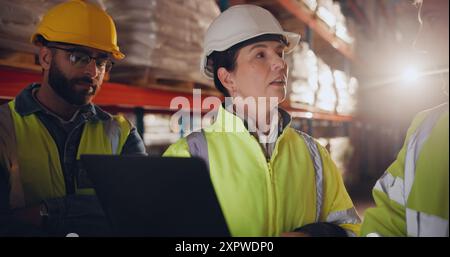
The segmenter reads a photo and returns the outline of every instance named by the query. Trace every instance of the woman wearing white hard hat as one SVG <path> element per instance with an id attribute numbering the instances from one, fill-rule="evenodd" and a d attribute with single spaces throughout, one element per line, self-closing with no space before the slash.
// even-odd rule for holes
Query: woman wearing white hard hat
<path id="1" fill-rule="evenodd" d="M 237 5 L 228 9 L 215 19 L 206 32 L 201 69 L 202 73 L 214 81 L 215 85 L 226 97 L 226 101 L 219 109 L 212 125 L 179 140 L 165 152 L 164 156 L 196 156 L 204 159 L 209 169 L 211 178 L 224 215 L 232 236 L 340 236 L 355 235 L 359 233 L 360 220 L 346 191 L 340 173 L 331 159 L 327 151 L 309 136 L 292 128 L 290 115 L 277 106 L 285 99 L 288 68 L 284 58 L 298 43 L 300 35 L 283 31 L 279 23 L 270 12 L 260 7 L 252 5 Z"/>

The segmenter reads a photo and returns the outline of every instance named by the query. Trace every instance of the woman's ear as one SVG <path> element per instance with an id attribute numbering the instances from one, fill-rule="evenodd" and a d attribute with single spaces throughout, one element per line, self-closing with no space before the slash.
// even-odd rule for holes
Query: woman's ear
<path id="1" fill-rule="evenodd" d="M 217 70 L 217 74 L 218 78 L 222 84 L 227 90 L 229 92 L 230 96 L 235 96 L 236 92 L 236 85 L 233 80 L 232 75 L 226 68 L 222 67 L 221 67 Z"/>
<path id="2" fill-rule="evenodd" d="M 53 57 L 53 53 L 52 52 L 49 48 L 45 47 L 41 47 L 39 51 L 39 62 L 41 66 L 44 70 L 49 70 L 50 68 L 51 62 Z"/>

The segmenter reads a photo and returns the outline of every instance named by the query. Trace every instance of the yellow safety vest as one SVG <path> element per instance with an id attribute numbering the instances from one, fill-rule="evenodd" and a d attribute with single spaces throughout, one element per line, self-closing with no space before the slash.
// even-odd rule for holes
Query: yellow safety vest
<path id="1" fill-rule="evenodd" d="M 377 182 L 372 192 L 377 207 L 366 210 L 361 232 L 361 236 L 449 236 L 448 226 L 449 208 L 449 188 L 448 184 L 449 174 L 449 108 L 447 103 L 426 111 L 419 113 L 408 130 L 405 142 L 396 159 Z"/>
<path id="2" fill-rule="evenodd" d="M 10 101 L 7 106 L 1 106 L 2 127 L 2 133 L 5 133 L 3 142 L 9 141 L 4 148 L 8 151 L 0 160 L 0 165 L 4 166 L 9 173 L 10 193 L 10 208 L 19 208 L 37 204 L 42 200 L 52 198 L 66 196 L 64 177 L 56 144 L 44 125 L 34 114 L 23 116 L 15 111 L 15 101 Z M 89 121 L 85 123 L 77 153 L 77 161 L 81 154 L 119 154 L 131 130 L 131 124 L 122 116 L 113 116 L 111 120 L 93 122 Z M 92 187 L 85 189 L 77 189 L 76 194 L 94 194 Z"/>
<path id="3" fill-rule="evenodd" d="M 183 157 L 198 156 L 206 160 L 209 166 L 211 179 L 232 236 L 277 236 L 284 232 L 288 232 L 304 225 L 316 222 L 330 222 L 341 226 L 350 234 L 358 234 L 360 220 L 346 191 L 341 175 L 325 149 L 308 136 L 300 136 L 296 130 L 287 126 L 277 140 L 272 156 L 267 160 L 256 138 L 249 133 L 242 120 L 233 114 L 220 107 L 215 122 L 201 133 L 191 139 L 183 138 L 169 147 L 163 156 L 174 156 Z"/>

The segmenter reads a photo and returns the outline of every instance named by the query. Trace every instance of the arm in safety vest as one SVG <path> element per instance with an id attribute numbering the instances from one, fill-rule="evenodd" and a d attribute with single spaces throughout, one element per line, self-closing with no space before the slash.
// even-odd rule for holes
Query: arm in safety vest
<path id="1" fill-rule="evenodd" d="M 113 118 L 119 125 L 121 133 L 120 132 L 120 137 L 118 142 L 125 142 L 118 145 L 122 145 L 120 152 L 120 154 L 125 155 L 137 154 L 138 155 L 146 155 L 145 145 L 142 139 L 137 130 L 131 122 L 126 118 L 122 115 L 114 115 Z"/>
<path id="2" fill-rule="evenodd" d="M 123 147 L 121 153 L 123 155 L 137 154 L 138 155 L 146 155 L 146 152 L 144 143 L 142 139 L 137 131 L 135 127 L 132 127 Z"/>
<path id="3" fill-rule="evenodd" d="M 32 222 L 28 222 L 28 218 L 32 218 L 34 222 L 38 216 L 39 212 L 34 211 L 37 209 L 27 208 L 29 209 L 22 208 L 21 212 L 25 215 L 16 215 L 10 208 L 10 193 L 11 187 L 9 170 L 14 166 L 12 157 L 15 150 L 11 146 L 15 144 L 15 137 L 10 133 L 14 128 L 11 122 L 11 116 L 8 105 L 6 104 L 0 106 L 0 236 L 41 236 L 45 234 L 36 226 Z M 22 216 L 27 219 L 26 221 L 15 216 Z"/>
<path id="4" fill-rule="evenodd" d="M 359 234 L 360 226 L 361 221 L 347 192 L 340 172 L 333 161 L 325 148 L 316 143 L 317 144 L 322 158 L 323 166 L 323 185 L 324 191 L 322 197 L 323 206 L 319 222 L 328 222 L 339 226 L 345 230 L 349 236 L 355 236 Z"/>
<path id="5" fill-rule="evenodd" d="M 407 236 L 406 226 L 405 209 L 403 195 L 403 185 L 406 149 L 410 137 L 426 117 L 426 113 L 422 112 L 416 116 L 408 130 L 405 142 L 396 159 L 388 168 L 384 174 L 377 182 L 372 191 L 373 198 L 376 204 L 375 208 L 370 208 L 365 211 L 363 223 L 361 229 L 360 236 Z"/>
<path id="6" fill-rule="evenodd" d="M 168 147 L 168 149 L 163 153 L 163 157 L 184 157 L 188 158 L 192 156 L 191 155 L 189 151 L 189 146 L 188 146 L 186 138 L 181 138 L 176 142 Z"/>
<path id="7" fill-rule="evenodd" d="M 3 137 L 0 134 L 0 236 L 44 236 L 48 235 L 35 223 L 40 219 L 39 214 L 39 209 L 33 208 L 23 208 L 18 211 L 14 211 L 10 209 L 10 190 L 9 173 L 6 166 L 10 162 L 8 156 L 5 142 Z M 2 125 L 0 121 L 0 128 Z"/>

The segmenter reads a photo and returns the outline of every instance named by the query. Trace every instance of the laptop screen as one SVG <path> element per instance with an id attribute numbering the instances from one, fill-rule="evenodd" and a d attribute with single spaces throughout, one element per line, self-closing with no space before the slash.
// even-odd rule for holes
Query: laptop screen
<path id="1" fill-rule="evenodd" d="M 116 235 L 121 236 L 159 236 L 163 237 L 194 236 L 200 237 L 211 236 L 229 236 L 229 232 L 211 181 L 209 173 L 203 160 L 195 158 L 156 157 L 140 156 L 96 155 L 81 155 L 81 163 L 92 183 L 102 206 Z"/>

